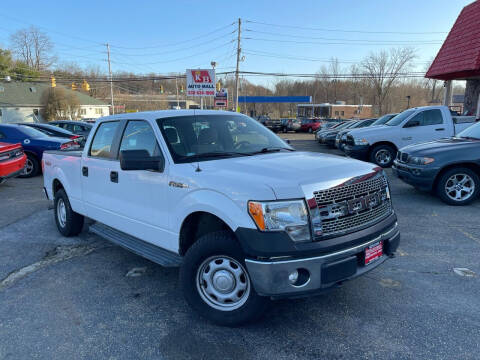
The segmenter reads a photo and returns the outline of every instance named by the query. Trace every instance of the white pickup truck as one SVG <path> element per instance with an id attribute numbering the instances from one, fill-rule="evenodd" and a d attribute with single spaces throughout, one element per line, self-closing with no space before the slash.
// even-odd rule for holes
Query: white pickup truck
<path id="1" fill-rule="evenodd" d="M 83 151 L 46 151 L 43 158 L 44 184 L 47 197 L 54 202 L 54 217 L 59 231 L 66 236 L 75 236 L 82 230 L 85 217 L 93 220 L 88 230 L 164 266 L 181 266 L 180 281 L 187 302 L 202 315 L 216 323 L 234 325 L 256 319 L 264 312 L 270 298 L 306 296 L 337 286 L 376 267 L 395 252 L 400 238 L 387 179 L 382 169 L 371 164 L 341 157 L 295 151 L 285 142 L 255 120 L 241 114 L 217 111 L 175 110 L 116 115 L 99 119 L 92 130 Z"/>
<path id="2" fill-rule="evenodd" d="M 348 133 L 346 143 L 344 150 L 347 155 L 362 160 L 367 160 L 383 167 L 387 167 L 391 166 L 396 156 L 397 150 L 405 146 L 454 136 L 475 122 L 475 117 L 465 117 L 461 116 L 453 118 L 447 106 L 428 106 L 408 109 L 393 118 L 382 126 L 370 127 L 352 130 Z"/>

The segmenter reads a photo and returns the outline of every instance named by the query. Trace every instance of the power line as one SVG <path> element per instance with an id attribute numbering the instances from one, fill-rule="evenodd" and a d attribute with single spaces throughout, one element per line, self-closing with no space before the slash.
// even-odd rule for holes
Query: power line
<path id="1" fill-rule="evenodd" d="M 134 50 L 138 50 L 153 49 L 161 47 L 175 46 L 181 44 L 197 40 L 201 38 L 206 37 L 217 32 L 229 27 L 230 27 L 236 23 L 234 22 L 230 23 L 230 24 L 220 27 L 205 34 L 200 35 L 196 37 L 185 40 L 173 42 L 174 43 L 160 44 L 154 46 L 136 47 L 129 47 L 112 45 L 112 48 L 127 49 Z"/>
<path id="2" fill-rule="evenodd" d="M 378 43 L 359 43 L 337 42 L 324 42 L 304 41 L 277 39 L 254 38 L 250 37 L 244 37 L 244 39 L 248 40 L 283 43 L 304 44 L 325 45 L 348 45 L 353 46 L 351 45 L 371 46 L 378 45 L 383 46 L 388 45 L 392 45 L 396 46 L 401 45 L 409 46 L 416 45 L 441 45 L 441 42 L 437 43 L 429 42 L 411 44 L 413 43 L 394 43 L 390 42 Z"/>
<path id="3" fill-rule="evenodd" d="M 261 31 L 249 29 L 243 30 L 248 32 L 262 34 L 278 36 L 287 37 L 316 40 L 336 41 L 355 42 L 378 43 L 382 43 L 386 42 L 393 43 L 441 43 L 445 40 L 438 39 L 432 40 L 382 40 L 360 39 L 333 38 L 318 37 L 314 37 L 310 36 L 289 34 L 270 32 Z"/>
<path id="4" fill-rule="evenodd" d="M 284 28 L 292 28 L 313 31 L 337 32 L 350 33 L 378 34 L 395 34 L 406 35 L 417 34 L 415 35 L 424 34 L 446 34 L 449 32 L 409 32 L 387 31 L 373 31 L 355 30 L 333 29 L 326 28 L 306 27 L 293 25 L 283 24 L 277 24 L 262 22 L 251 20 L 245 20 L 245 22 L 267 26 L 277 27 Z"/>
<path id="5" fill-rule="evenodd" d="M 209 40 L 186 47 L 178 49 L 166 51 L 155 53 L 125 54 L 127 53 L 113 51 L 112 54 L 120 54 L 127 57 L 135 57 L 142 56 L 140 57 L 149 56 L 158 56 L 163 55 L 180 52 L 194 48 L 196 48 L 216 41 L 224 38 L 231 35 L 232 34 L 236 32 L 234 31 L 227 33 L 219 36 L 213 39 L 209 39 Z"/>

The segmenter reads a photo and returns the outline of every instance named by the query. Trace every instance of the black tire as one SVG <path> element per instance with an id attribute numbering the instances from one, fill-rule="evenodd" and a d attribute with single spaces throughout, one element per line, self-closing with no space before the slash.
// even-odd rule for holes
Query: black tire
<path id="1" fill-rule="evenodd" d="M 201 237 L 190 247 L 185 256 L 180 272 L 180 283 L 186 300 L 192 308 L 205 318 L 219 325 L 228 326 L 236 326 L 257 320 L 264 313 L 269 302 L 268 298 L 259 296 L 255 291 L 251 280 L 246 269 L 243 251 L 234 237 L 231 233 L 224 231 L 221 231 L 207 234 Z M 205 281 L 201 282 L 200 279 L 202 269 L 208 269 L 208 266 L 202 265 L 211 261 L 215 261 L 215 257 L 227 257 L 234 260 L 242 266 L 245 273 L 244 283 L 249 285 L 242 295 L 243 297 L 243 302 L 238 308 L 227 310 L 218 310 L 213 302 L 209 302 L 208 297 L 202 289 L 207 288 Z M 209 269 L 204 272 L 208 274 Z M 213 279 L 213 275 L 208 277 Z"/>
<path id="2" fill-rule="evenodd" d="M 55 193 L 54 200 L 54 209 L 55 221 L 58 229 L 60 233 L 64 236 L 69 237 L 78 235 L 81 231 L 83 227 L 84 223 L 84 217 L 77 213 L 72 210 L 68 197 L 64 189 L 60 189 Z M 61 211 L 62 202 L 65 208 L 65 214 L 64 219 L 59 215 Z"/>
<path id="3" fill-rule="evenodd" d="M 311 128 L 309 128 L 308 131 L 309 133 L 313 133 L 313 129 Z"/>
<path id="4" fill-rule="evenodd" d="M 441 175 L 437 183 L 436 192 L 442 201 L 450 205 L 459 206 L 466 205 L 478 198 L 480 191 L 480 177 L 475 172 L 468 168 L 459 167 L 450 169 L 442 174 Z M 464 185 L 460 185 L 463 190 L 456 191 L 455 186 L 454 179 L 459 180 L 465 178 L 469 179 Z M 453 193 L 455 190 L 455 195 L 459 193 L 461 198 L 458 200 L 454 199 Z M 453 188 L 451 192 L 447 192 L 447 187 Z M 468 192 L 464 190 L 469 187 L 472 191 Z"/>
<path id="5" fill-rule="evenodd" d="M 283 133 L 287 133 L 288 131 L 286 127 L 285 126 L 282 130 Z"/>
<path id="6" fill-rule="evenodd" d="M 30 178 L 38 175 L 38 174 L 40 170 L 40 165 L 38 160 L 35 156 L 31 154 L 27 154 L 27 159 L 24 170 L 19 176 L 21 178 Z"/>
<path id="7" fill-rule="evenodd" d="M 392 146 L 384 144 L 375 146 L 370 153 L 370 162 L 374 163 L 384 168 L 390 167 L 392 165 L 397 153 L 395 149 Z M 383 157 L 384 161 L 381 160 Z"/>

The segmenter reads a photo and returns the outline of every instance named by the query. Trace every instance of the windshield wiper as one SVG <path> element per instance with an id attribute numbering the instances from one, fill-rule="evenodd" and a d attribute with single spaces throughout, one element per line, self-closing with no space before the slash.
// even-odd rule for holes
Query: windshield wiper
<path id="1" fill-rule="evenodd" d="M 221 157 L 242 156 L 251 156 L 251 154 L 249 153 L 237 152 L 207 152 L 205 153 L 201 153 L 185 156 L 180 157 L 180 160 L 196 159 L 201 158 L 214 158 Z"/>
<path id="2" fill-rule="evenodd" d="M 480 140 L 480 138 L 473 137 L 469 136 L 460 136 L 459 138 L 463 139 L 474 140 Z"/>
<path id="3" fill-rule="evenodd" d="M 255 155 L 253 154 L 269 153 L 274 152 L 278 152 L 282 150 L 295 151 L 294 149 L 283 147 L 264 147 L 266 148 L 262 148 L 261 150 L 250 153 L 250 154 Z"/>

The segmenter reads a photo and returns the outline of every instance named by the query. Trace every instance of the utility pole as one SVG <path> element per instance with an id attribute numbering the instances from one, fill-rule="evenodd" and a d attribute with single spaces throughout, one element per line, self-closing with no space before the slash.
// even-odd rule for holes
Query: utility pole
<path id="1" fill-rule="evenodd" d="M 179 103 L 179 99 L 178 84 L 178 79 L 179 78 L 175 77 L 176 89 L 176 93 L 177 107 L 177 111 L 180 108 Z"/>
<path id="2" fill-rule="evenodd" d="M 236 71 L 235 74 L 235 109 L 234 111 L 236 112 L 238 108 L 239 88 L 239 67 L 241 56 L 240 58 L 241 52 L 240 42 L 241 38 L 241 20 L 239 17 L 238 22 L 237 51 Z"/>
<path id="3" fill-rule="evenodd" d="M 109 74 L 110 80 L 110 88 L 111 98 L 112 114 L 115 114 L 114 104 L 113 87 L 113 81 L 111 69 L 110 54 L 110 47 L 108 43 L 106 45 L 107 49 L 108 65 Z"/>

